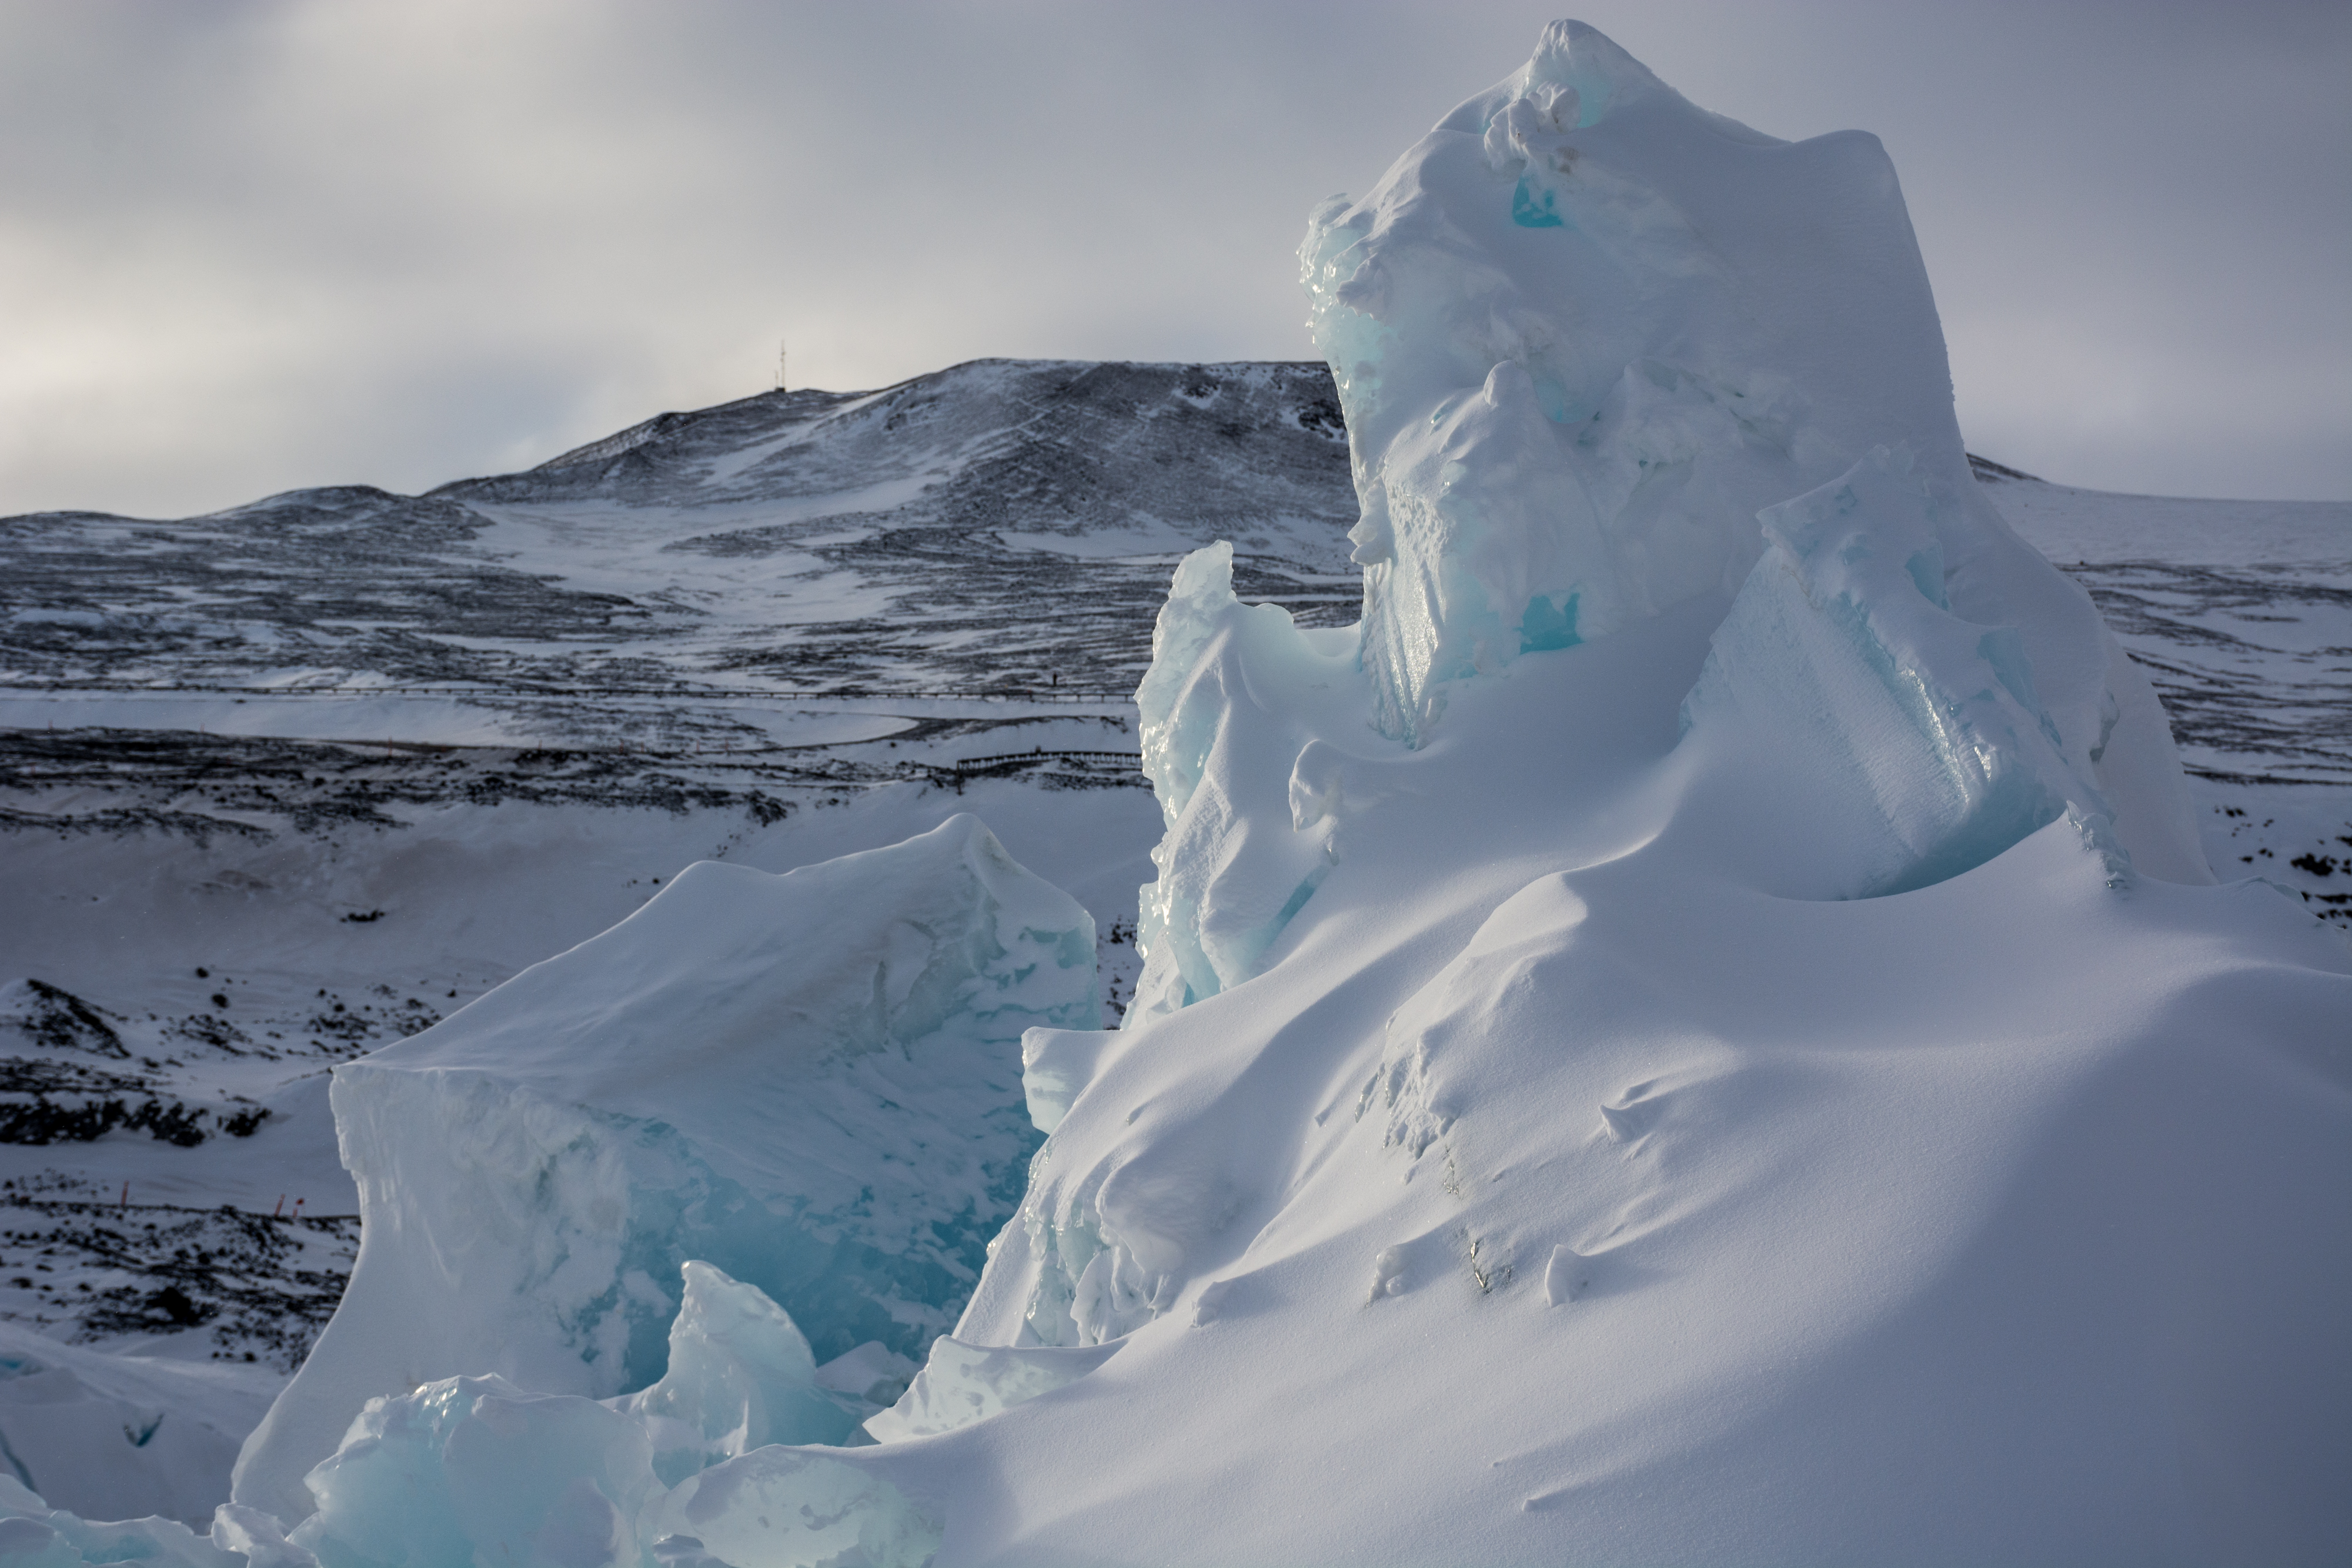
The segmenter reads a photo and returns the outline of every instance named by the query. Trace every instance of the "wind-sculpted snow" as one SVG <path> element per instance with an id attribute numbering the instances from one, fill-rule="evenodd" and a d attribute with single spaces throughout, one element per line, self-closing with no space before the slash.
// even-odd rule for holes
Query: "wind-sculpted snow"
<path id="1" fill-rule="evenodd" d="M 1024 1028 L 1094 1022 L 1094 931 L 1084 910 L 1011 862 L 978 821 L 962 815 L 908 842 L 777 877 L 714 862 L 694 866 L 614 930 L 534 968 L 427 1032 L 339 1070 L 333 1092 L 344 1157 L 361 1185 L 362 1252 L 341 1309 L 240 1460 L 236 1498 L 292 1521 L 310 1511 L 300 1478 L 329 1455 L 364 1402 L 440 1377 L 500 1375 L 535 1395 L 614 1396 L 676 1379 L 678 1270 L 709 1262 L 787 1312 L 766 1361 L 838 1357 L 870 1341 L 910 1356 L 951 1325 L 1018 1194 L 1035 1140 L 1024 1111 L 1017 1043 Z M 856 1421 L 783 1416 L 772 1397 L 750 1433 L 798 1441 L 839 1439 Z"/>

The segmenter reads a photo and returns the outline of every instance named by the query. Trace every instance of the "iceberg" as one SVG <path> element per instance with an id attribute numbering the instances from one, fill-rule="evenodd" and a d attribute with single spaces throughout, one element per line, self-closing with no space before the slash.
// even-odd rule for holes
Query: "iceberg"
<path id="1" fill-rule="evenodd" d="M 1345 395 L 1360 499 L 1364 619 L 1350 637 L 1299 631 L 1278 608 L 1242 604 L 1213 547 L 1177 568 L 1138 705 L 1166 830 L 1143 900 L 1144 977 L 1119 1031 L 1038 1030 L 1024 1045 L 1026 1101 L 1047 1142 L 963 1316 L 907 1400 L 867 1427 L 948 1521 L 941 1563 L 1033 1561 L 2326 1561 L 2352 1534 L 2334 1479 L 2351 1383 L 2352 1222 L 2331 1196 L 2352 1183 L 2352 952 L 2298 906 L 2255 883 L 2217 887 L 2199 848 L 2163 713 L 2086 601 L 1983 503 L 1964 463 L 1936 312 L 1891 166 L 1867 135 L 1782 143 L 1695 109 L 1590 27 L 1552 26 L 1528 68 L 1443 120 L 1362 201 L 1318 207 L 1301 251 L 1315 329 Z"/>
<path id="2" fill-rule="evenodd" d="M 498 1378 L 535 1396 L 639 1395 L 641 1414 L 669 1418 L 684 1387 L 735 1379 L 750 1391 L 717 1427 L 674 1434 L 681 1445 L 837 1440 L 857 1421 L 811 1385 L 814 1366 L 870 1343 L 910 1359 L 951 1325 L 1021 1188 L 1038 1137 L 1024 1114 L 1018 1042 L 1025 1028 L 1095 1022 L 1094 923 L 1073 900 L 1019 868 L 968 814 L 907 842 L 776 876 L 712 862 L 691 866 L 620 926 L 526 972 L 425 1033 L 337 1070 L 332 1093 L 343 1157 L 360 1184 L 364 1242 L 344 1301 L 307 1362 L 239 1457 L 234 1499 L 292 1522 L 311 1511 L 303 1477 L 330 1456 L 367 1402 L 451 1378 Z"/>
<path id="3" fill-rule="evenodd" d="M 1934 304 L 1885 153 L 1858 132 L 1787 144 L 1696 109 L 1590 27 L 1556 23 L 1526 68 L 1445 117 L 1364 200 L 1318 208 L 1302 251 L 1315 328 L 1347 398 L 1366 598 L 1359 627 L 1315 632 L 1236 595 L 1225 547 L 1178 565 L 1137 703 L 1164 830 L 1139 926 L 1145 967 L 1121 1029 L 1092 1030 L 1091 922 L 962 818 L 919 840 L 782 877 L 697 866 L 633 918 L 404 1043 L 337 1071 L 333 1102 L 368 1230 L 346 1305 L 244 1456 L 209 1549 L 288 1568 L 446 1561 L 718 1565 L 1453 1561 L 2335 1562 L 2352 1540 L 2342 1411 L 2352 1403 L 2352 948 L 2260 882 L 2217 885 L 2198 848 L 2164 715 L 2086 601 L 1984 505 L 1964 464 Z M 74 1562 L 76 1522 L 0 1490 L 37 1561 Z"/>

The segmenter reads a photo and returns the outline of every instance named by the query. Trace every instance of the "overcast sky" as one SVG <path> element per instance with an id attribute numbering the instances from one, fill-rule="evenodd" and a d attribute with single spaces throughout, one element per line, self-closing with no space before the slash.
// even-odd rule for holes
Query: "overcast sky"
<path id="1" fill-rule="evenodd" d="M 743 4 L 714 0 L 323 0 L 282 4 L 0 0 L 0 514 L 68 506 L 173 517 L 306 485 L 362 481 L 402 490 L 527 465 L 665 409 L 698 407 L 769 388 L 785 340 L 793 384 L 865 389 L 980 356 L 1190 360 L 1310 357 L 1292 253 L 1317 199 L 1364 189 L 1440 115 L 1522 64 L 1556 3 Z M 1581 14 L 1700 104 L 1784 138 L 1859 126 L 1883 137 L 1900 172 L 1950 340 L 1961 423 L 1972 449 L 2059 481 L 2153 494 L 2352 499 L 2352 5 L 1900 0 L 1586 0 Z"/>

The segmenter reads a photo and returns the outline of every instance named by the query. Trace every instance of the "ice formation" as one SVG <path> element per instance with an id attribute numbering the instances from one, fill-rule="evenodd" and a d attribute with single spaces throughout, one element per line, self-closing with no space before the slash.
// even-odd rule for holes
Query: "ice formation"
<path id="1" fill-rule="evenodd" d="M 735 1336 L 736 1352 L 774 1367 L 837 1357 L 867 1342 L 912 1356 L 953 1322 L 994 1233 L 1017 1199 L 1035 1138 L 1023 1108 L 1018 1043 L 1024 1028 L 1095 1021 L 1094 928 L 1084 909 L 1011 862 L 977 820 L 965 815 L 908 842 L 776 876 L 710 862 L 693 866 L 614 929 L 527 972 L 429 1031 L 337 1071 L 333 1097 L 345 1160 L 359 1181 L 366 1229 L 344 1304 L 239 1461 L 236 1499 L 293 1521 L 310 1511 L 302 1477 L 331 1453 L 364 1403 L 441 1378 L 499 1376 L 533 1394 L 603 1397 L 643 1389 L 652 1414 L 675 1383 L 680 1270 L 698 1261 L 761 1292 L 786 1314 L 761 1348 Z M 747 1430 L 831 1441 L 856 1419 L 781 1393 L 765 1398 Z"/>
<path id="2" fill-rule="evenodd" d="M 2150 872 L 2197 880 L 2204 873 L 2161 714 L 2082 593 L 2015 538 L 1971 478 L 1955 421 L 1940 325 L 1893 167 L 1874 137 L 1855 131 L 1788 144 L 1696 108 L 1595 30 L 1570 22 L 1550 27 L 1528 67 L 1446 116 L 1360 204 L 1335 198 L 1317 210 L 1300 254 L 1316 338 L 1333 366 L 1349 422 L 1362 517 L 1352 536 L 1366 573 L 1361 654 L 1381 731 L 1420 745 L 1443 710 L 1450 683 L 1532 653 L 1585 643 L 1679 604 L 1737 591 L 1763 551 L 1758 512 L 1831 482 L 1878 446 L 1906 449 L 1933 531 L 1931 602 L 2003 633 L 2035 675 L 2040 713 L 2084 780 L 2106 789 L 2119 832 Z"/>
<path id="3" fill-rule="evenodd" d="M 1317 632 L 1236 597 L 1222 546 L 1178 567 L 1137 702 L 1165 829 L 1140 923 L 1147 964 L 1122 1030 L 1088 1030 L 1086 916 L 1005 862 L 974 822 L 779 880 L 700 866 L 635 917 L 423 1035 L 338 1073 L 336 1112 L 370 1218 L 350 1301 L 247 1456 L 214 1540 L 257 1563 L 890 1563 L 1458 1561 L 2332 1561 L 2352 1537 L 2342 1486 L 2352 1317 L 2352 952 L 2260 883 L 2215 887 L 2189 828 L 2164 717 L 2082 594 L 2015 538 L 1971 487 L 1952 416 L 1939 329 L 1892 170 L 1866 135 L 1785 144 L 1695 110 L 1591 28 L 1556 24 L 1526 69 L 1445 118 L 1362 203 L 1318 209 L 1303 251 L 1317 330 L 1346 392 L 1361 501 L 1362 626 Z"/>
<path id="4" fill-rule="evenodd" d="M 447 1377 L 368 1401 L 334 1452 L 304 1478 L 314 1509 L 289 1531 L 275 1513 L 243 1503 L 219 1507 L 207 1539 L 167 1519 L 92 1524 L 0 1477 L 0 1563 L 45 1568 L 139 1560 L 200 1568 L 462 1568 L 476 1563 L 725 1568 L 775 1563 L 921 1568 L 940 1544 L 936 1522 L 887 1479 L 804 1448 L 838 1442 L 851 1432 L 864 1402 L 827 1394 L 804 1337 L 764 1293 L 700 1262 L 688 1262 L 663 1378 L 640 1393 L 604 1399 L 526 1391 L 499 1375 Z M 989 1409 L 1034 1392 L 1034 1376 Z"/>
<path id="5" fill-rule="evenodd" d="M 2071 748 L 2041 701 L 2022 637 L 2012 626 L 1972 622 L 1952 612 L 1932 497 L 1914 477 L 1908 449 L 1878 448 L 1832 482 L 1759 515 L 1768 546 L 1713 638 L 1705 670 L 1683 707 L 1694 753 L 1717 763 L 1715 814 L 1735 839 L 1776 891 L 1797 896 L 1864 896 L 1925 886 L 1980 864 L 2070 810 L 2107 820 L 2112 810 L 2093 781 L 2111 738 L 2112 716 Z M 2179 866 L 2196 848 L 2178 833 L 2151 845 Z M 2168 815 L 2186 830 L 2186 810 Z"/>
<path id="6" fill-rule="evenodd" d="M 1143 765 L 1161 806 L 1166 831 L 1152 854 L 1158 878 L 1140 891 L 1139 940 L 1149 965 L 1134 1005 L 1138 1018 L 1214 994 L 1255 974 L 1265 949 L 1313 890 L 1328 862 L 1328 845 L 1313 822 L 1294 822 L 1289 800 L 1300 785 L 1234 773 L 1232 759 L 1285 747 L 1305 737 L 1296 716 L 1319 695 L 1354 686 L 1354 632 L 1302 632 L 1278 606 L 1243 606 L 1232 591 L 1232 549 L 1223 543 L 1189 555 L 1179 568 L 1154 631 L 1154 661 L 1138 692 Z M 1335 788 L 1310 765 L 1308 788 Z"/>
<path id="7" fill-rule="evenodd" d="M 115 1521 L 89 1521 L 68 1510 L 49 1508 L 47 1500 L 8 1475 L 0 1474 L 0 1563 L 14 1568 L 78 1568 L 86 1563 L 150 1563 L 171 1568 L 311 1568 L 299 1561 L 279 1564 L 257 1556 L 230 1553 L 178 1521 L 153 1517 Z"/>
<path id="8" fill-rule="evenodd" d="M 369 1568 L 373 1563 L 565 1563 L 711 1562 L 842 1561 L 914 1567 L 937 1545 L 936 1528 L 888 1482 L 785 1445 L 836 1445 L 855 1427 L 854 1403 L 827 1396 L 808 1347 L 788 1315 L 761 1292 L 700 1262 L 688 1262 L 663 1378 L 641 1393 L 607 1399 L 527 1393 L 500 1377 L 453 1377 L 426 1384 L 408 1396 L 371 1399 L 337 1451 L 305 1479 L 317 1509 L 286 1540 L 329 1568 Z"/>
<path id="9" fill-rule="evenodd" d="M 1117 1348 L 1117 1341 L 1087 1347 L 996 1346 L 971 1343 L 943 1335 L 931 1345 L 927 1364 L 895 1406 L 865 1422 L 865 1430 L 878 1441 L 888 1442 L 951 1431 L 1066 1385 L 1097 1368 Z"/>
<path id="10" fill-rule="evenodd" d="M 2083 595 L 2014 537 L 1975 490 L 1954 424 L 1939 330 L 1892 170 L 1866 135 L 1783 144 L 1694 110 L 1590 28 L 1560 24 L 1526 70 L 1445 119 L 1363 202 L 1319 208 L 1302 252 L 1317 329 L 1349 402 L 1367 587 L 1360 641 L 1299 631 L 1277 607 L 1243 605 L 1216 549 L 1178 568 L 1138 703 L 1167 830 L 1144 900 L 1145 974 L 1122 1031 L 1031 1036 L 1024 1082 L 1046 1146 L 951 1342 L 944 1386 L 987 1359 L 1111 1354 L 1083 1378 L 998 1410 L 982 1386 L 910 1399 L 867 1427 L 950 1501 L 946 1561 L 1113 1560 L 1985 1560 L 2323 1555 L 2352 1532 L 2313 1455 L 2343 1455 L 2328 1410 L 2352 1379 L 2333 1317 L 2352 1307 L 2343 1186 L 2352 1102 L 2339 1022 L 2352 983 L 2342 942 L 2261 886 L 2211 887 L 2160 711 Z M 1083 1480 L 1044 1456 L 1106 1453 Z M 2179 1237 L 2227 1253 L 2179 1268 Z"/>

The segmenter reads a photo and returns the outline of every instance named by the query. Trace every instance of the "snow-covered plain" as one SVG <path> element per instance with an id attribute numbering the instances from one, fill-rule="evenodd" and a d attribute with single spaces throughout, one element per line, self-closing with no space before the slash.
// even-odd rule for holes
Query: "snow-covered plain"
<path id="1" fill-rule="evenodd" d="M 60 515 L 10 520 L 8 831 L 11 1068 L 0 1426 L 21 1494 L 0 1476 L 0 1560 L 271 1563 L 2330 1561 L 2347 1548 L 2352 983 L 2336 873 L 2352 878 L 2352 509 L 2099 497 L 1969 464 L 1952 423 L 1938 328 L 1891 170 L 1866 136 L 1785 145 L 1693 109 L 1595 33 L 1567 26 L 1518 74 L 1447 117 L 1363 203 L 1318 208 L 1301 260 L 1335 382 L 1304 367 L 968 366 L 878 394 L 790 393 L 655 421 L 533 472 L 408 498 L 312 491 L 178 525 Z M 350 1269 L 361 1200 L 337 1162 L 326 1070 L 409 1034 L 335 1074 L 334 1103 L 368 1215 L 362 1266 L 309 1370 L 278 1396 Z M 153 1509 L 213 1534 L 81 1523 Z M 215 1522 L 227 1456 L 278 1395 Z"/>

